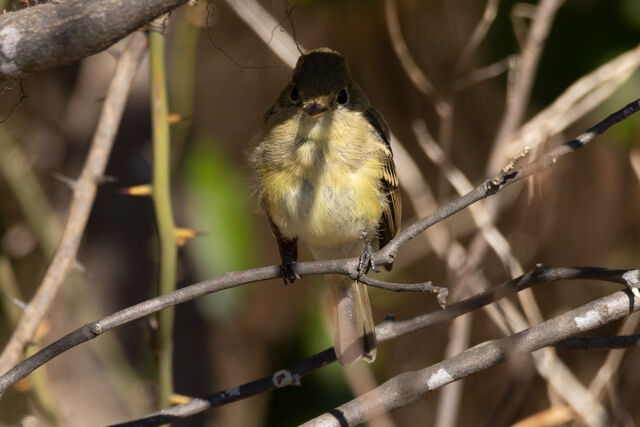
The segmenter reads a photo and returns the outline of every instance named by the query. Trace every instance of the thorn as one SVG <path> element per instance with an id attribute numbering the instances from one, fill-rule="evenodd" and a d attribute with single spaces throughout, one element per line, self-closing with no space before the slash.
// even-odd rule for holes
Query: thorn
<path id="1" fill-rule="evenodd" d="M 52 175 L 53 177 L 66 185 L 72 190 L 76 190 L 75 189 L 77 185 L 77 181 L 73 179 L 59 173 L 53 171 Z"/>
<path id="2" fill-rule="evenodd" d="M 2 295 L 6 298 L 15 306 L 22 311 L 26 310 L 27 305 L 26 303 L 19 299 L 10 295 L 3 293 Z"/>
<path id="3" fill-rule="evenodd" d="M 151 316 L 147 318 L 147 323 L 149 327 L 152 331 L 156 331 L 158 328 L 158 321 L 156 317 L 155 316 Z"/>
<path id="4" fill-rule="evenodd" d="M 77 260 L 75 260 L 73 266 L 74 269 L 83 275 L 85 275 L 87 271 L 84 265 Z"/>
<path id="5" fill-rule="evenodd" d="M 190 401 L 192 398 L 188 396 L 175 393 L 173 393 L 170 397 L 170 403 L 173 405 L 177 405 L 184 404 Z"/>
<path id="6" fill-rule="evenodd" d="M 195 230 L 187 228 L 176 228 L 175 231 L 176 241 L 177 247 L 181 247 L 185 245 L 189 239 L 194 239 L 192 238 L 198 237 L 198 233 Z"/>
<path id="7" fill-rule="evenodd" d="M 150 184 L 142 184 L 144 185 L 139 185 L 121 189 L 119 193 L 132 196 L 148 196 L 152 194 L 152 188 Z"/>
<path id="8" fill-rule="evenodd" d="M 95 180 L 96 184 L 100 185 L 108 183 L 117 182 L 118 180 L 117 178 L 112 176 L 106 175 L 102 175 L 95 178 Z"/>
<path id="9" fill-rule="evenodd" d="M 188 120 L 190 120 L 190 117 L 184 117 L 183 115 L 176 113 L 172 113 L 168 115 L 168 121 L 170 125 L 182 122 Z"/>

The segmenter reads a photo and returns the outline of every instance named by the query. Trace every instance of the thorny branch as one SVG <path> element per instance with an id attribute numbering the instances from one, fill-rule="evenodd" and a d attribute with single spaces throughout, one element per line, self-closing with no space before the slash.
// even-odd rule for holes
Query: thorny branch
<path id="1" fill-rule="evenodd" d="M 51 304 L 59 288 L 69 272 L 75 265 L 77 252 L 96 194 L 98 184 L 102 178 L 124 108 L 129 90 L 135 76 L 140 59 L 146 47 L 146 37 L 142 34 L 134 34 L 131 39 L 127 49 L 119 61 L 105 99 L 102 111 L 86 162 L 78 180 L 70 182 L 73 194 L 69 215 L 61 238 L 61 242 L 37 292 L 24 311 L 16 329 L 0 356 L 0 372 L 5 372 L 20 360 L 24 347 L 32 337 Z"/>

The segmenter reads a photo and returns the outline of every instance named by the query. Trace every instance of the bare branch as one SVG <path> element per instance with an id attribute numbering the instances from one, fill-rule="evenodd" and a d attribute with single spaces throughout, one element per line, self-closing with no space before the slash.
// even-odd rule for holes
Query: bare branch
<path id="1" fill-rule="evenodd" d="M 73 196 L 68 217 L 59 246 L 53 259 L 37 292 L 25 310 L 9 342 L 4 349 L 0 358 L 0 372 L 5 372 L 20 360 L 25 345 L 33 336 L 38 326 L 48 310 L 59 288 L 70 270 L 74 268 L 77 251 L 94 201 L 98 182 L 103 175 L 125 105 L 130 86 L 136 73 L 140 59 L 146 47 L 146 37 L 141 34 L 134 34 L 131 39 L 127 49 L 119 61 L 105 99 L 102 112 L 86 162 L 78 179 L 73 186 Z"/>
<path id="2" fill-rule="evenodd" d="M 402 245 L 412 239 L 434 224 L 458 212 L 471 204 L 490 196 L 510 185 L 536 173 L 554 166 L 562 156 L 581 148 L 614 124 L 621 121 L 640 110 L 640 99 L 629 104 L 622 109 L 612 114 L 574 139 L 557 147 L 539 158 L 535 161 L 519 168 L 505 167 L 496 177 L 485 181 L 463 196 L 442 207 L 430 215 L 416 222 L 402 231 L 376 255 L 375 262 L 379 264 L 392 263 Z"/>
<path id="3" fill-rule="evenodd" d="M 557 10 L 565 0 L 541 0 L 536 10 L 534 19 L 527 37 L 522 53 L 514 70 L 513 85 L 508 91 L 506 109 L 495 140 L 495 144 L 489 158 L 487 171 L 495 171 L 505 160 L 504 147 L 508 142 L 510 137 L 519 127 L 525 113 L 538 64 L 549 31 Z"/>
<path id="4" fill-rule="evenodd" d="M 291 68 L 293 68 L 300 54 L 297 44 L 289 34 L 283 31 L 275 31 L 280 25 L 269 12 L 265 10 L 263 6 L 255 0 L 226 0 L 226 2 L 238 15 L 262 40 L 281 60 Z M 303 51 L 305 50 L 300 46 Z"/>
<path id="5" fill-rule="evenodd" d="M 640 346 L 640 334 L 636 334 L 632 335 L 610 336 L 578 337 L 571 337 L 561 341 L 556 344 L 556 347 L 565 350 L 598 350 L 621 349 L 625 349 L 631 347 Z"/>
<path id="6" fill-rule="evenodd" d="M 520 151 L 525 147 L 533 148 L 547 141 L 553 136 L 557 135 L 608 97 L 630 77 L 640 64 L 640 44 L 634 48 L 622 54 L 571 84 L 552 104 L 537 114 L 519 129 L 505 148 L 506 155 L 511 156 Z"/>
<path id="7" fill-rule="evenodd" d="M 633 281 L 629 281 L 629 277 L 637 274 L 637 270 L 612 270 L 588 267 L 562 268 L 546 269 L 538 265 L 536 269 L 520 277 L 499 285 L 465 300 L 451 305 L 444 310 L 424 314 L 402 321 L 386 320 L 376 327 L 376 335 L 379 342 L 384 342 L 424 327 L 447 321 L 496 301 L 504 297 L 536 285 L 559 280 L 592 279 L 608 281 L 632 286 Z M 286 369 L 281 370 L 269 376 L 201 398 L 195 398 L 184 404 L 171 407 L 136 420 L 117 425 L 120 426 L 135 426 L 158 425 L 199 413 L 208 409 L 285 386 L 299 385 L 302 377 L 336 360 L 335 353 L 332 347 Z M 318 265 L 323 262 L 300 263 L 304 266 Z M 4 377 L 0 377 L 0 392 L 4 386 Z M 271 269 L 277 270 L 276 266 Z"/>
<path id="8" fill-rule="evenodd" d="M 418 91 L 427 97 L 432 99 L 434 103 L 436 111 L 440 117 L 447 117 L 451 115 L 451 105 L 439 95 L 435 90 L 433 85 L 429 79 L 417 64 L 411 54 L 402 34 L 395 0 L 385 0 L 385 16 L 388 30 L 394 51 L 399 60 L 402 67 L 407 75 Z"/>
<path id="9" fill-rule="evenodd" d="M 484 39 L 494 21 L 497 14 L 499 4 L 499 0 L 488 0 L 485 7 L 482 17 L 477 24 L 470 38 L 459 57 L 457 61 L 455 69 L 457 70 L 455 74 L 459 75 L 461 71 L 465 69 L 470 59 Z"/>
<path id="10" fill-rule="evenodd" d="M 405 372 L 390 379 L 377 388 L 306 423 L 302 426 L 335 426 L 340 427 L 357 425 L 380 413 L 411 403 L 428 392 L 499 363 L 517 354 L 532 352 L 575 334 L 596 328 L 600 326 L 623 317 L 640 308 L 640 300 L 634 300 L 632 293 L 616 292 L 518 333 L 501 339 L 483 343 L 447 360 L 417 371 Z"/>
<path id="11" fill-rule="evenodd" d="M 186 2 L 188 0 L 68 0 L 63 2 L 52 2 L 0 15 L 0 80 L 19 77 L 25 74 L 65 64 L 102 51 L 155 18 Z"/>

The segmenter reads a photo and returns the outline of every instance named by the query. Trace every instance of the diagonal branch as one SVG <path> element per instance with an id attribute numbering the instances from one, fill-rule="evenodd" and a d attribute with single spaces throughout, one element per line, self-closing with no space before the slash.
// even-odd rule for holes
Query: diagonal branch
<path id="1" fill-rule="evenodd" d="M 72 183 L 73 195 L 68 218 L 63 232 L 60 244 L 40 286 L 25 310 L 10 340 L 0 356 L 0 372 L 6 372 L 20 360 L 24 347 L 32 338 L 36 330 L 49 308 L 68 272 L 74 267 L 79 244 L 91 210 L 99 182 L 104 172 L 126 101 L 129 90 L 137 70 L 140 59 L 146 47 L 146 37 L 141 34 L 134 34 L 131 39 L 127 49 L 119 61 L 105 99 L 102 111 L 87 159 L 79 178 Z"/>
<path id="2" fill-rule="evenodd" d="M 353 426 L 363 423 L 380 413 L 404 406 L 418 399 L 428 392 L 502 362 L 516 354 L 533 352 L 570 336 L 593 329 L 626 316 L 640 308 L 640 300 L 635 300 L 631 293 L 618 292 L 599 299 L 508 337 L 480 344 L 449 359 L 417 371 L 405 372 L 390 379 L 375 389 L 302 425 L 308 427 Z"/>
<path id="3" fill-rule="evenodd" d="M 618 111 L 612 114 L 574 139 L 563 144 L 550 151 L 533 162 L 516 169 L 513 164 L 505 166 L 495 178 L 488 179 L 463 196 L 447 204 L 428 216 L 416 222 L 402 231 L 388 244 L 378 252 L 374 261 L 379 264 L 392 263 L 396 256 L 401 246 L 421 233 L 434 224 L 457 213 L 471 204 L 495 194 L 499 191 L 538 172 L 548 169 L 555 165 L 560 158 L 581 148 L 613 125 L 627 118 L 640 110 L 640 99 L 637 99 Z"/>
<path id="4" fill-rule="evenodd" d="M 532 286 L 544 283 L 561 280 L 587 279 L 588 278 L 626 284 L 627 288 L 638 284 L 635 279 L 638 270 L 613 270 L 585 267 L 545 269 L 539 265 L 535 270 L 460 302 L 450 305 L 444 310 L 427 313 L 399 322 L 388 320 L 377 326 L 376 333 L 379 342 L 384 342 L 425 327 L 450 320 Z M 291 385 L 299 385 L 302 377 L 336 360 L 335 352 L 330 348 L 294 365 L 257 380 L 209 395 L 203 398 L 195 398 L 184 404 L 175 406 L 146 416 L 140 419 L 117 425 L 123 427 L 158 425 L 193 415 L 203 411 L 255 395 Z"/>

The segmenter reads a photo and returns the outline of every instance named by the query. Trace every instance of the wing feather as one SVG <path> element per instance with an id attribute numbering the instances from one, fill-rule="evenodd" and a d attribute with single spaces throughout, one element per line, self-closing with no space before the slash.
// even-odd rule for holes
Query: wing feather
<path id="1" fill-rule="evenodd" d="M 396 234 L 399 231 L 401 223 L 401 198 L 399 188 L 399 183 L 390 143 L 390 133 L 387 125 L 381 114 L 375 108 L 369 108 L 364 114 L 365 117 L 372 126 L 376 135 L 385 145 L 384 171 L 381 178 L 381 189 L 386 197 L 387 203 L 385 204 L 378 228 L 380 249 L 387 244 Z"/>

